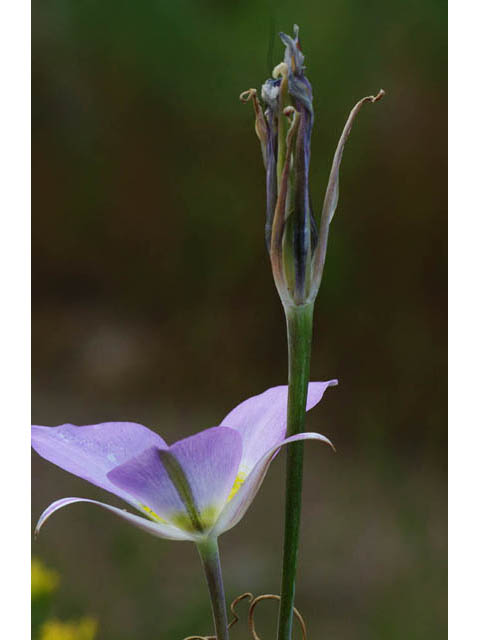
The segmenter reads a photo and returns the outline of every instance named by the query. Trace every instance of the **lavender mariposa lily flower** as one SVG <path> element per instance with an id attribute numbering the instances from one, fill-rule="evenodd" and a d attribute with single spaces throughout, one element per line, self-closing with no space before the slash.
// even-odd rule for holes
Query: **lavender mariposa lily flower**
<path id="1" fill-rule="evenodd" d="M 160 436 L 140 424 L 128 422 L 107 423 L 85 426 L 67 424 L 55 427 L 32 426 L 32 446 L 40 456 L 62 468 L 120 497 L 140 512 L 142 516 L 136 515 L 108 504 L 85 498 L 68 497 L 53 502 L 41 515 L 36 528 L 36 534 L 48 518 L 60 508 L 76 502 L 87 502 L 100 506 L 141 529 L 161 538 L 201 542 L 218 536 L 233 527 L 242 518 L 255 496 L 275 455 L 283 445 L 297 440 L 314 439 L 331 444 L 327 437 L 316 433 L 302 433 L 285 439 L 288 386 L 277 386 L 246 400 L 231 411 L 219 426 L 207 429 L 168 446 Z M 326 388 L 337 384 L 336 380 L 309 383 L 307 409 L 311 409 L 321 400 Z"/>

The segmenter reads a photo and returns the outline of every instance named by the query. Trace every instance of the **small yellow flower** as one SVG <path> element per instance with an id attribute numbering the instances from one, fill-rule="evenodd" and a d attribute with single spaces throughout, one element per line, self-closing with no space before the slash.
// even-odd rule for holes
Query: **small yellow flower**
<path id="1" fill-rule="evenodd" d="M 57 588 L 60 580 L 58 573 L 56 571 L 49 569 L 37 558 L 32 558 L 31 579 L 31 595 L 34 599 L 39 597 L 51 595 Z"/>
<path id="2" fill-rule="evenodd" d="M 54 619 L 48 621 L 43 625 L 40 636 L 40 640 L 94 640 L 97 629 L 97 621 L 88 617 L 75 622 L 63 622 Z"/>

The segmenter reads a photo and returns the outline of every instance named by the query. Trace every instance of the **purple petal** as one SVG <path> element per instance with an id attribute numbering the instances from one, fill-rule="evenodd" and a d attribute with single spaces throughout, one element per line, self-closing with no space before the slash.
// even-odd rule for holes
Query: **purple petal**
<path id="1" fill-rule="evenodd" d="M 70 497 L 58 500 L 52 503 L 41 515 L 35 529 L 35 536 L 37 536 L 42 526 L 49 517 L 58 510 L 70 504 L 78 502 L 87 502 L 101 507 L 111 512 L 142 530 L 161 538 L 180 540 L 193 540 L 187 534 L 173 526 L 161 523 L 155 523 L 126 511 L 98 501 L 82 498 Z"/>
<path id="2" fill-rule="evenodd" d="M 329 439 L 322 435 L 317 433 L 302 433 L 290 437 L 277 444 L 264 454 L 236 493 L 227 504 L 218 519 L 214 529 L 214 535 L 218 535 L 230 529 L 238 523 L 245 513 L 255 497 L 264 479 L 270 465 L 278 450 L 283 446 L 292 442 L 309 439 L 319 440 L 328 444 L 334 449 L 333 445 Z"/>
<path id="3" fill-rule="evenodd" d="M 313 290 L 318 290 L 322 278 L 326 255 L 329 231 L 329 227 L 335 213 L 339 198 L 339 176 L 343 153 L 346 142 L 350 134 L 354 121 L 362 106 L 368 102 L 373 103 L 377 102 L 386 94 L 382 88 L 376 96 L 369 96 L 365 97 L 358 102 L 351 111 L 348 118 L 341 135 L 334 155 L 324 200 L 320 222 L 320 231 L 318 240 L 313 257 L 313 269 L 314 277 L 312 285 Z"/>
<path id="4" fill-rule="evenodd" d="M 249 398 L 233 409 L 224 419 L 221 424 L 237 430 L 242 434 L 243 452 L 240 468 L 242 472 L 249 473 L 261 457 L 272 447 L 282 441 L 286 433 L 288 386 L 284 385 L 271 388 L 259 395 Z M 321 400 L 326 389 L 330 386 L 338 385 L 338 380 L 331 380 L 326 382 L 310 382 L 309 384 L 306 409 L 310 410 Z"/>
<path id="5" fill-rule="evenodd" d="M 66 424 L 56 427 L 32 426 L 32 446 L 40 456 L 71 473 L 115 494 L 138 507 L 131 496 L 110 482 L 107 476 L 109 471 L 149 447 L 167 448 L 166 443 L 160 436 L 143 425 L 127 422 L 120 422 L 81 426 Z"/>
<path id="6" fill-rule="evenodd" d="M 204 531 L 212 526 L 227 500 L 235 479 L 241 457 L 242 449 L 241 437 L 237 431 L 224 427 L 214 427 L 177 442 L 166 450 L 161 451 L 153 447 L 112 470 L 108 475 L 110 481 L 124 491 L 152 509 L 160 517 L 189 530 Z"/>

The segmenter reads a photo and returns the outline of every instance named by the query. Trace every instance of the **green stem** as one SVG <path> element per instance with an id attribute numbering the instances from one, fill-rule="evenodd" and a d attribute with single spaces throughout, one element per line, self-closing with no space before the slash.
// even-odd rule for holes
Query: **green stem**
<path id="1" fill-rule="evenodd" d="M 278 640 L 291 640 L 298 550 L 301 512 L 303 463 L 303 442 L 288 444 L 287 451 L 285 518 L 283 567 L 281 598 L 278 625 Z M 288 357 L 289 366 L 288 384 L 287 435 L 290 436 L 304 431 L 307 395 L 309 379 L 313 316 L 313 304 L 301 306 L 285 308 L 288 338 Z"/>
<path id="2" fill-rule="evenodd" d="M 215 627 L 216 640 L 228 640 L 229 637 L 226 605 L 221 568 L 218 544 L 217 538 L 212 538 L 196 545 L 198 549 L 204 570 L 209 591 L 213 616 Z"/>

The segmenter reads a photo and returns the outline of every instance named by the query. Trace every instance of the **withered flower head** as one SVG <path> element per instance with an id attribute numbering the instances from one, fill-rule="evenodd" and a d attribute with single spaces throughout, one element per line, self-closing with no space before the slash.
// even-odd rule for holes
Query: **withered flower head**
<path id="1" fill-rule="evenodd" d="M 256 89 L 250 89 L 240 95 L 242 101 L 252 100 L 255 112 L 255 130 L 260 141 L 266 173 L 266 214 L 265 237 L 272 264 L 272 270 L 279 295 L 285 307 L 300 306 L 313 303 L 318 293 L 324 266 L 329 227 L 338 199 L 338 180 L 343 148 L 356 115 L 365 102 L 375 102 L 385 94 L 382 89 L 378 95 L 363 98 L 352 110 L 339 141 L 333 162 L 318 231 L 313 212 L 309 188 L 309 172 L 312 128 L 314 119 L 312 87 L 305 74 L 304 56 L 299 43 L 299 28 L 295 24 L 293 37 L 281 32 L 280 37 L 285 47 L 284 60 L 273 69 L 272 76 L 264 82 L 260 93 L 264 106 L 259 103 Z"/>

